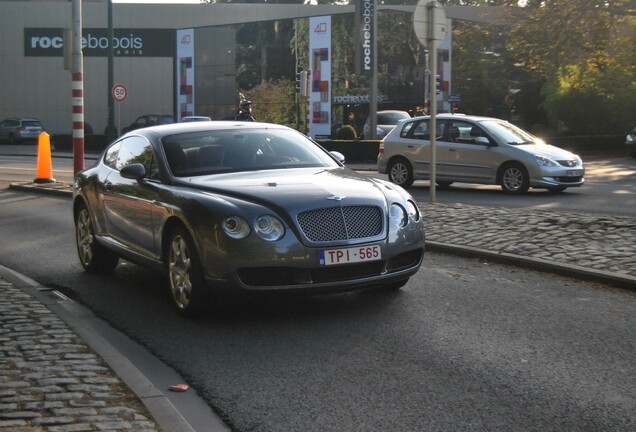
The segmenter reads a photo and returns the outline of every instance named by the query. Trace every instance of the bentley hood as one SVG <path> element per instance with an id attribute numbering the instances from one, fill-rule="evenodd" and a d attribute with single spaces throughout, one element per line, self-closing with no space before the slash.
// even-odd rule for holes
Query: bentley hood
<path id="1" fill-rule="evenodd" d="M 188 186 L 213 193 L 243 199 L 276 207 L 299 207 L 304 209 L 328 207 L 332 205 L 374 204 L 385 208 L 387 195 L 398 193 L 396 188 L 380 180 L 375 180 L 346 168 L 293 168 L 295 169 L 254 171 L 235 173 L 229 173 L 182 179 L 181 184 L 187 181 Z"/>

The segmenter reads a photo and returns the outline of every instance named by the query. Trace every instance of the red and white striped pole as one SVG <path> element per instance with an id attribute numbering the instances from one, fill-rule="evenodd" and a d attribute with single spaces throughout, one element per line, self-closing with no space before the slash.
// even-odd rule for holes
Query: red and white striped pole
<path id="1" fill-rule="evenodd" d="M 83 80 L 83 73 L 72 73 L 72 112 L 73 134 L 73 145 L 74 175 L 84 169 L 84 115 Z"/>
<path id="2" fill-rule="evenodd" d="M 73 145 L 74 175 L 84 169 L 84 105 L 83 82 L 82 36 L 82 15 L 81 0 L 73 0 L 72 10 L 73 28 L 72 72 L 72 112 L 73 134 Z"/>

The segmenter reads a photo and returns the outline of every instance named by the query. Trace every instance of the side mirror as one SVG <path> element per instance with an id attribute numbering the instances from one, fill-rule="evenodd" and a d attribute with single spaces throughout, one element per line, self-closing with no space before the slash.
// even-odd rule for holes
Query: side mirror
<path id="1" fill-rule="evenodd" d="M 129 179 L 140 180 L 146 176 L 146 172 L 145 168 L 142 164 L 138 163 L 133 163 L 123 167 L 120 171 L 121 176 Z"/>
<path id="2" fill-rule="evenodd" d="M 345 157 L 342 153 L 335 151 L 331 151 L 330 154 L 340 163 L 344 165 L 345 163 Z"/>
<path id="3" fill-rule="evenodd" d="M 480 144 L 488 146 L 492 146 L 488 138 L 481 136 L 475 138 L 475 142 L 476 144 Z"/>

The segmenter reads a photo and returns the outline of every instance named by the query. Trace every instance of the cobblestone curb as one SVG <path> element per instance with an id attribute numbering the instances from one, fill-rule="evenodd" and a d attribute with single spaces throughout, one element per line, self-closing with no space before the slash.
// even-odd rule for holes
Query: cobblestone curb
<path id="1" fill-rule="evenodd" d="M 468 251 L 485 252 L 490 256 L 515 257 L 529 259 L 538 264 L 544 263 L 547 268 L 556 264 L 603 277 L 613 275 L 636 288 L 636 218 L 494 207 L 484 207 L 461 204 L 420 204 L 427 230 L 427 241 L 439 245 L 451 245 L 455 249 L 464 248 Z"/>
<path id="2" fill-rule="evenodd" d="M 117 431 L 161 431 L 137 397 L 87 345 L 59 318 L 39 301 L 0 277 L 0 392 L 0 431 L 40 432 Z"/>

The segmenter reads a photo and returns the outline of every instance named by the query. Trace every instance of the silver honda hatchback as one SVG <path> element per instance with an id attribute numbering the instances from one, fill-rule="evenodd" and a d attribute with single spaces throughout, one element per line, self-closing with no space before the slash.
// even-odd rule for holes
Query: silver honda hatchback
<path id="1" fill-rule="evenodd" d="M 445 188 L 456 182 L 500 185 L 504 192 L 512 194 L 523 194 L 530 188 L 543 188 L 553 192 L 560 192 L 569 187 L 581 187 L 584 183 L 585 167 L 580 157 L 560 148 L 547 144 L 540 139 L 504 120 L 493 118 L 452 114 L 441 114 L 436 117 L 436 184 Z M 402 121 L 381 141 L 378 156 L 378 172 L 387 175 L 390 181 L 403 187 L 410 187 L 415 180 L 430 180 L 430 116 L 423 116 Z"/>

